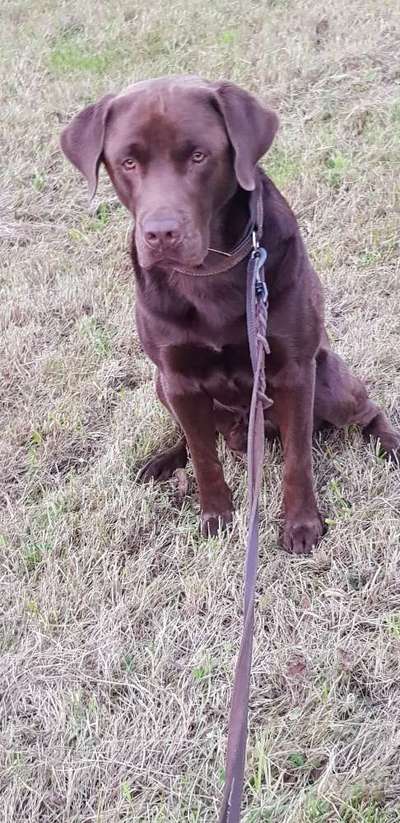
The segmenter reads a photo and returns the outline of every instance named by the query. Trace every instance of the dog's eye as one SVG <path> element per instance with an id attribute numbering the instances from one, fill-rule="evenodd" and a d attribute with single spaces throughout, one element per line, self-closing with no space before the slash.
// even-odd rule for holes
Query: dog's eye
<path id="1" fill-rule="evenodd" d="M 192 161 L 196 163 L 200 163 L 204 161 L 205 157 L 205 154 L 199 150 L 197 150 L 193 152 L 192 157 Z"/>
<path id="2" fill-rule="evenodd" d="M 122 165 L 128 170 L 132 170 L 136 168 L 136 162 L 133 158 L 129 157 L 123 161 Z"/>

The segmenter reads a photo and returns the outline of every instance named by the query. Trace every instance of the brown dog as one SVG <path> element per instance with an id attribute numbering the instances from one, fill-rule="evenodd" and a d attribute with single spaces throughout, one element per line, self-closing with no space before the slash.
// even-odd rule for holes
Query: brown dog
<path id="1" fill-rule="evenodd" d="M 137 280 L 136 297 L 137 328 L 143 347 L 157 367 L 157 393 L 184 432 L 176 446 L 151 458 L 142 471 L 143 479 L 165 480 L 187 462 L 189 448 L 199 488 L 203 531 L 209 534 L 232 519 L 232 498 L 217 455 L 216 432 L 221 432 L 232 449 L 245 450 L 252 376 L 246 330 L 246 268 L 258 199 L 263 205 L 262 245 L 268 250 L 266 276 L 270 298 L 268 337 L 271 353 L 267 360 L 267 392 L 274 402 L 267 414 L 267 434 L 280 433 L 284 452 L 284 547 L 293 553 L 309 552 L 324 531 L 314 494 L 312 466 L 312 431 L 325 423 L 341 426 L 357 422 L 365 434 L 379 438 L 384 451 L 397 457 L 399 453 L 400 437 L 381 410 L 368 397 L 364 386 L 330 348 L 324 327 L 320 282 L 309 261 L 295 218 L 281 194 L 256 164 L 272 143 L 278 125 L 277 116 L 231 82 L 211 83 L 192 77 L 166 78 L 138 83 L 117 96 L 109 95 L 80 112 L 62 134 L 61 145 L 68 158 L 87 179 L 91 195 L 95 194 L 100 163 L 104 163 L 120 199 L 136 219 L 131 252 Z"/>

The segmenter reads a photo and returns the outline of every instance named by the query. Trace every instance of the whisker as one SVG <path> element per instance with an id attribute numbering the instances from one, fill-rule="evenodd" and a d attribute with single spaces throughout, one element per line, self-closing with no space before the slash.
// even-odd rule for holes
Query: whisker
<path id="1" fill-rule="evenodd" d="M 229 253 L 222 251 L 210 248 L 207 250 L 213 252 L 229 257 L 232 256 L 231 253 Z"/>

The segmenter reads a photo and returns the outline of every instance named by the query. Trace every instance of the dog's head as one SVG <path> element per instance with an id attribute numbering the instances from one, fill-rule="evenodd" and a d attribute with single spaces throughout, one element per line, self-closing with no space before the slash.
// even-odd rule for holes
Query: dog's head
<path id="1" fill-rule="evenodd" d="M 145 269 L 156 264 L 167 270 L 175 264 L 194 267 L 202 263 L 208 252 L 210 222 L 232 197 L 238 186 L 249 191 L 255 188 L 255 165 L 271 144 L 278 126 L 277 115 L 259 103 L 256 98 L 232 83 L 224 82 L 212 84 L 195 77 L 161 79 L 139 82 L 117 96 L 109 95 L 77 114 L 61 135 L 61 146 L 67 157 L 87 179 L 91 197 L 95 194 L 100 163 L 104 163 L 119 198 L 135 218 L 135 237 L 139 261 Z"/>

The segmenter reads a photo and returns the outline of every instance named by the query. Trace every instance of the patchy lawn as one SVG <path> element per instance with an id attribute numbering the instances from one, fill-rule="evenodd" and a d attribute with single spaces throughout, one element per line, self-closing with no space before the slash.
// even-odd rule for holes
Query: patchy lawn
<path id="1" fill-rule="evenodd" d="M 0 491 L 1 621 L 0 809 L 3 823 L 212 823 L 221 796 L 229 696 L 240 631 L 242 570 L 245 523 L 245 466 L 224 453 L 224 465 L 236 498 L 237 515 L 230 538 L 203 540 L 198 532 L 196 491 L 190 474 L 190 494 L 181 505 L 174 484 L 140 487 L 134 482 L 138 467 L 159 444 L 174 441 L 172 424 L 155 400 L 152 367 L 141 353 L 133 323 L 134 285 L 127 249 L 130 221 L 103 177 L 94 214 L 88 214 L 85 184 L 59 154 L 58 137 L 63 124 L 83 105 L 136 79 L 168 73 L 198 72 L 209 78 L 228 77 L 265 97 L 281 114 L 281 132 L 264 166 L 292 204 L 325 287 L 328 327 L 336 348 L 370 385 L 371 393 L 400 425 L 399 162 L 400 158 L 399 11 L 396 0 L 331 0 L 270 0 L 266 3 L 186 0 L 53 3 L 48 0 L 4 0 L 1 11 L 0 360 L 2 438 Z M 244 823 L 393 823 L 400 820 L 400 476 L 351 430 L 322 437 L 315 442 L 315 468 L 320 504 L 331 526 L 312 559 L 289 558 L 278 543 L 282 460 L 279 448 L 269 449 L 266 459 Z"/>

